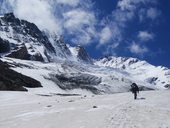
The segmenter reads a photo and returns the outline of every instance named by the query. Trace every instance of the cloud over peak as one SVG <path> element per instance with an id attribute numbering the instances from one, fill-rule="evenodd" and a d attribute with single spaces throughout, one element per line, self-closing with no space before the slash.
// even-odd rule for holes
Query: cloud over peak
<path id="1" fill-rule="evenodd" d="M 158 9 L 152 7 L 148 9 L 147 12 L 147 17 L 153 20 L 154 20 L 159 17 L 161 13 Z"/>
<path id="2" fill-rule="evenodd" d="M 100 41 L 99 41 L 101 45 L 107 43 L 111 40 L 112 36 L 112 33 L 109 27 L 107 26 L 104 28 L 103 28 L 99 36 L 100 37 Z"/>
<path id="3" fill-rule="evenodd" d="M 139 31 L 138 35 L 138 39 L 139 37 L 140 41 L 145 42 L 149 41 L 154 39 L 154 34 L 150 33 L 146 31 Z"/>
<path id="4" fill-rule="evenodd" d="M 74 7 L 78 5 L 80 1 L 78 0 L 57 0 L 57 3 L 66 5 L 73 6 Z"/>
<path id="5" fill-rule="evenodd" d="M 149 52 L 148 48 L 144 46 L 140 46 L 138 43 L 132 42 L 132 44 L 130 44 L 129 49 L 131 52 L 132 53 L 142 56 L 144 56 L 142 55 L 146 53 Z"/>

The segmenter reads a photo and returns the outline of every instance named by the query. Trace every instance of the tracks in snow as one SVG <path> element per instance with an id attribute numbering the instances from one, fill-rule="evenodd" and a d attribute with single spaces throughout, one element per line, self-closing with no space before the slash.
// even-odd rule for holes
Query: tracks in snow
<path id="1" fill-rule="evenodd" d="M 108 120 L 108 126 L 107 124 L 106 128 L 136 128 L 135 124 L 134 126 L 131 119 L 129 115 L 128 114 L 129 111 L 133 111 L 133 109 L 130 103 L 130 102 L 130 101 L 123 104 L 118 105 L 117 107 L 113 109 L 113 112 L 110 116 Z"/>
<path id="2" fill-rule="evenodd" d="M 153 128 L 170 128 L 170 123 L 165 120 L 170 118 L 170 110 L 168 110 L 146 105 L 141 105 L 139 100 L 133 102 L 131 101 L 118 105 L 114 108 L 113 107 L 112 112 L 107 120 L 106 127 L 107 128 L 142 128 L 146 127 Z"/>

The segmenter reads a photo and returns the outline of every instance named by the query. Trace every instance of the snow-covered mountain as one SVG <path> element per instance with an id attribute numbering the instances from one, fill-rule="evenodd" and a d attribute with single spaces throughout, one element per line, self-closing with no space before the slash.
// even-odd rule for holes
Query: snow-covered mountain
<path id="1" fill-rule="evenodd" d="M 61 36 L 56 35 L 55 33 L 51 33 L 46 30 L 44 31 L 40 31 L 38 27 L 34 24 L 24 20 L 21 20 L 15 17 L 13 13 L 8 13 L 1 17 L 0 18 L 0 42 L 1 44 L 0 53 L 2 56 L 6 56 L 20 59 L 29 60 L 34 60 L 38 61 L 47 62 L 55 61 L 56 58 L 64 59 L 68 59 L 72 60 L 74 57 L 74 60 L 92 62 L 87 55 L 86 51 L 81 47 L 77 47 L 75 48 L 77 52 L 75 53 L 70 51 L 71 48 L 74 49 L 74 47 L 68 47 L 64 41 L 63 37 Z"/>
<path id="2" fill-rule="evenodd" d="M 71 52 L 71 54 L 72 54 L 75 61 L 79 61 L 85 63 L 93 64 L 93 61 L 86 51 L 82 46 L 78 45 L 77 47 L 70 47 L 69 45 L 69 48 Z"/>
<path id="3" fill-rule="evenodd" d="M 0 19 L 0 37 L 3 42 L 6 42 L 4 47 L 6 47 L 6 50 L 0 53 L 6 56 L 11 57 L 22 59 L 31 60 L 45 61 L 46 62 L 50 61 L 51 54 L 55 54 L 55 50 L 54 48 L 46 36 L 39 30 L 35 24 L 28 22 L 24 20 L 21 20 L 17 18 L 12 14 L 14 13 L 8 13 L 10 14 L 5 14 L 3 18 L 2 16 Z"/>
<path id="4" fill-rule="evenodd" d="M 39 30 L 36 25 L 27 21 L 16 18 L 13 13 L 9 13 L 0 18 L 0 55 L 2 56 L 1 60 L 11 66 L 10 68 L 24 75 L 31 77 L 40 82 L 43 88 L 33 89 L 27 89 L 30 91 L 52 93 L 68 92 L 72 93 L 76 90 L 85 92 L 91 92 L 97 94 L 110 93 L 121 92 L 125 92 L 129 91 L 131 83 L 135 82 L 139 85 L 141 90 L 156 89 L 165 89 L 170 88 L 170 70 L 164 67 L 156 67 L 150 64 L 145 61 L 141 61 L 135 58 L 113 57 L 104 58 L 95 62 L 88 54 L 83 47 L 79 46 L 73 47 L 66 44 L 62 36 L 58 36 L 54 33 Z"/>
<path id="5" fill-rule="evenodd" d="M 134 76 L 134 80 L 140 80 L 149 83 L 153 86 L 163 88 L 161 87 L 169 88 L 170 86 L 170 69 L 169 69 L 165 67 L 159 66 L 157 67 L 152 65 L 145 61 L 142 61 L 138 59 L 134 58 L 121 57 L 117 57 L 111 56 L 113 57 L 107 57 L 102 59 L 95 62 L 96 65 L 100 66 L 109 67 L 120 70 L 124 71 Z"/>
<path id="6" fill-rule="evenodd" d="M 131 83 L 135 82 L 139 85 L 140 89 L 140 90 L 161 89 L 167 89 L 162 85 L 155 85 L 151 83 L 140 78 L 143 75 L 138 75 L 138 77 L 133 74 L 126 71 L 121 70 L 121 69 L 106 67 L 90 64 L 74 61 L 58 59 L 56 62 L 46 63 L 36 61 L 24 60 L 9 58 L 3 57 L 1 60 L 8 63 L 11 67 L 14 70 L 20 73 L 33 78 L 38 81 L 40 81 L 43 88 L 34 89 L 26 88 L 30 91 L 34 91 L 37 95 L 37 93 L 48 93 L 46 94 L 53 93 L 85 93 L 90 92 L 96 94 L 103 94 L 108 93 L 106 94 L 121 92 L 125 92 L 129 91 Z"/>

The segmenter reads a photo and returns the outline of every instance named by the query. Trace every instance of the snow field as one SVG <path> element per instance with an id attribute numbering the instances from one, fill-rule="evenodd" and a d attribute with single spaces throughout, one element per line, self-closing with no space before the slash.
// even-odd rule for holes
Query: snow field
<path id="1" fill-rule="evenodd" d="M 64 128 L 145 128 L 143 127 L 152 128 L 170 128 L 170 95 L 169 91 L 147 91 L 145 92 L 141 92 L 137 100 L 133 100 L 133 95 L 130 93 L 122 93 L 110 95 L 91 95 L 83 96 L 85 95 L 77 96 L 71 96 L 65 97 L 54 95 L 45 96 L 41 95 L 37 95 L 29 92 L 28 93 L 22 92 L 0 92 L 0 128 L 28 128 L 32 127 L 41 128 L 57 128 L 55 127 Z"/>

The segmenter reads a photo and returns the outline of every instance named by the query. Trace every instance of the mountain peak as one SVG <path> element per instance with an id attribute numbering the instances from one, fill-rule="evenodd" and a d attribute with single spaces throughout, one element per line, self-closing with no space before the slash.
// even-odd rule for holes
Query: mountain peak
<path id="1" fill-rule="evenodd" d="M 9 13 L 4 14 L 4 18 L 16 19 L 15 18 L 15 16 L 13 12 Z"/>
<path id="2" fill-rule="evenodd" d="M 50 61 L 50 53 L 56 54 L 55 53 L 54 47 L 51 44 L 47 37 L 40 31 L 36 25 L 27 21 L 16 18 L 13 13 L 8 13 L 1 17 L 0 18 L 0 31 L 1 39 L 4 43 L 6 39 L 10 45 L 10 51 L 8 52 L 3 53 L 4 56 L 15 57 L 13 58 L 32 60 L 43 61 L 47 62 Z"/>
<path id="3" fill-rule="evenodd" d="M 91 63 L 92 64 L 93 63 L 90 57 L 86 51 L 85 48 L 80 45 L 79 44 L 76 48 L 77 52 L 77 57 L 81 60 L 82 60 L 87 63 Z"/>

